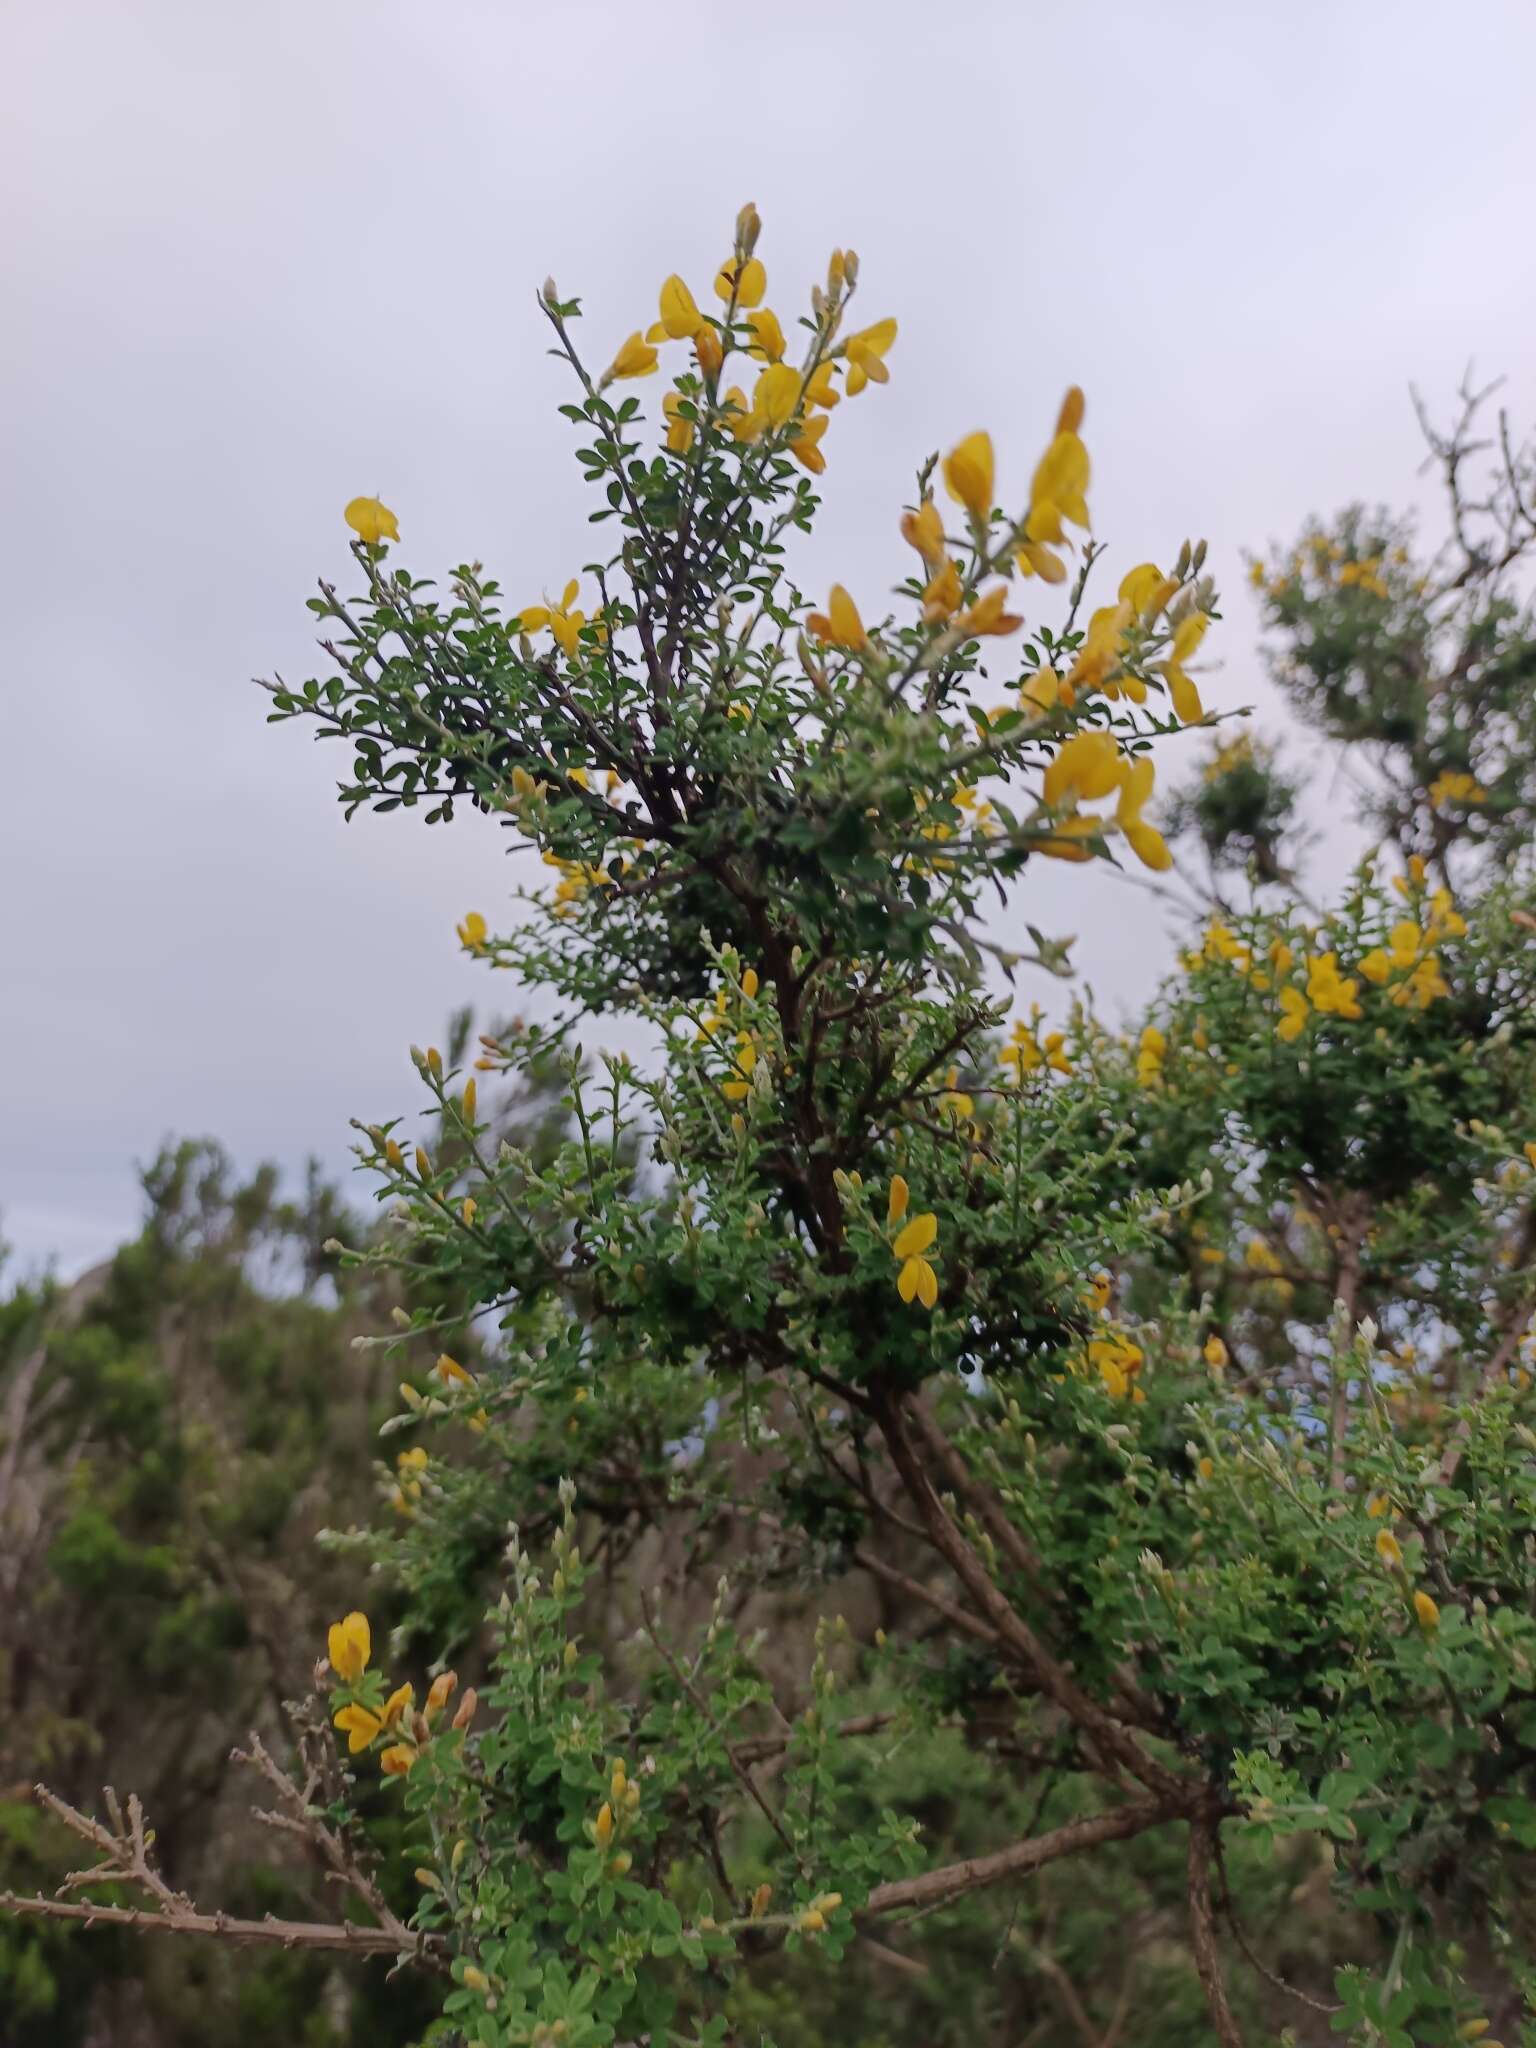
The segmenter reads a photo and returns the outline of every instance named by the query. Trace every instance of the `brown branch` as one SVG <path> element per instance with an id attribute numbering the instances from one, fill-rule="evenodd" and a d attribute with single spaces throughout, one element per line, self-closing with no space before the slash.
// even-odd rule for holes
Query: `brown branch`
<path id="1" fill-rule="evenodd" d="M 1172 1818 L 1177 1808 L 1165 1801 L 1145 1801 L 1117 1807 L 1101 1814 L 1070 1822 L 1044 1834 L 1011 1844 L 1003 1850 L 874 1887 L 865 1904 L 854 1911 L 856 1919 L 910 1909 L 929 1908 L 1037 1870 L 1054 1861 L 1112 1841 L 1126 1839 Z"/>
<path id="2" fill-rule="evenodd" d="M 253 1920 L 198 1909 L 187 1895 L 172 1888 L 154 1867 L 149 1854 L 154 1840 L 137 1795 L 130 1795 L 125 1808 L 111 1786 L 103 1790 L 110 1826 L 80 1811 L 40 1784 L 33 1789 L 38 1800 L 63 1826 L 97 1852 L 102 1860 L 90 1869 L 66 1874 L 60 1892 L 109 1883 L 129 1886 L 148 1896 L 150 1906 L 129 1907 L 4 1893 L 0 1906 L 22 1917 L 50 1918 L 218 1938 L 236 1944 L 338 1949 L 428 1961 L 441 1969 L 447 1956 L 441 1940 L 413 1932 L 392 1913 L 370 1874 L 357 1863 L 343 1838 L 321 1821 L 309 1802 L 316 1783 L 313 1768 L 305 1789 L 297 1787 L 253 1734 L 251 1753 L 235 1752 L 235 1760 L 255 1767 L 277 1794 L 286 1812 L 257 1811 L 259 1819 L 294 1835 L 319 1852 L 333 1881 L 346 1885 L 377 1919 L 377 1926 L 265 1919 Z"/>
<path id="3" fill-rule="evenodd" d="M 1242 2036 L 1224 1990 L 1209 1877 L 1217 1842 L 1216 1824 L 1208 1814 L 1199 1814 L 1191 1821 L 1187 1880 L 1191 1931 L 1195 1962 L 1215 2031 L 1222 2048 L 1243 2048 Z"/>
<path id="4" fill-rule="evenodd" d="M 439 1958 L 444 1952 L 434 1937 L 409 1933 L 403 1946 L 395 1929 L 352 1924 L 241 1918 L 186 1909 L 170 1912 L 19 1895 L 9 1891 L 0 1893 L 0 1910 L 24 1917 L 76 1921 L 88 1926 L 126 1926 L 141 1932 L 161 1932 L 215 1938 L 235 1946 L 265 1946 L 340 1951 L 373 1956 Z"/>
<path id="5" fill-rule="evenodd" d="M 1001 1650 L 1002 1641 L 998 1631 L 941 1594 L 883 1560 L 877 1553 L 861 1548 L 853 1553 L 855 1562 L 882 1580 L 943 1617 L 951 1626 L 996 1650 Z"/>
<path id="6" fill-rule="evenodd" d="M 1089 1738 L 1100 1752 L 1162 1798 L 1188 1804 L 1195 1787 L 1146 1752 L 1131 1730 L 1079 1687 L 1069 1670 L 1047 1649 L 996 1584 L 983 1561 L 948 1514 L 914 1444 L 902 1401 L 887 1394 L 879 1404 L 880 1426 L 896 1468 L 930 1538 L 1009 1652 L 1021 1663 L 1036 1689 L 1046 1693 Z"/>

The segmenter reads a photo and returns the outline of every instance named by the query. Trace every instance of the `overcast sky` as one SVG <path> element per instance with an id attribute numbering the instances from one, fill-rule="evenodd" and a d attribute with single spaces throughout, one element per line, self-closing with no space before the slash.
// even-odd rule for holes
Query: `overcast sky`
<path id="1" fill-rule="evenodd" d="M 467 907 L 495 916 L 508 882 L 496 834 L 475 820 L 432 832 L 399 816 L 341 822 L 333 759 L 299 727 L 268 728 L 252 675 L 316 673 L 304 603 L 317 574 L 346 574 L 344 501 L 376 491 L 395 509 L 417 574 L 479 556 L 520 596 L 560 584 L 592 550 L 534 289 L 548 272 L 584 300 L 594 356 L 653 315 L 658 283 L 677 268 L 704 294 L 743 199 L 760 205 L 771 298 L 788 321 L 835 242 L 859 249 L 865 317 L 899 316 L 892 381 L 834 416 L 818 565 L 874 601 L 906 567 L 893 522 L 917 458 L 982 424 L 995 436 L 1002 489 L 1020 493 L 1068 382 L 1086 386 L 1096 529 L 1123 566 L 1205 532 L 1230 599 L 1207 697 L 1277 715 L 1262 680 L 1240 552 L 1355 497 L 1411 503 L 1422 490 L 1407 382 L 1448 400 L 1467 359 L 1510 372 L 1516 412 L 1536 413 L 1536 186 L 1530 137 L 1536 6 L 1471 0 L 1453 16 L 1423 0 L 1126 0 L 729 5 L 437 0 L 0 0 L 0 178 L 7 302 L 0 324 L 0 765 L 0 1236 L 67 1273 L 109 1249 L 137 1220 L 135 1169 L 168 1133 L 214 1133 L 241 1160 L 346 1162 L 346 1117 L 415 1107 L 406 1045 L 435 1035 L 451 1005 L 489 994 L 452 935 Z M 1149 896 L 1058 869 L 1030 884 L 1033 921 L 1081 934 L 1079 958 L 1111 1003 L 1149 988 L 1168 952 L 1168 926 Z"/>

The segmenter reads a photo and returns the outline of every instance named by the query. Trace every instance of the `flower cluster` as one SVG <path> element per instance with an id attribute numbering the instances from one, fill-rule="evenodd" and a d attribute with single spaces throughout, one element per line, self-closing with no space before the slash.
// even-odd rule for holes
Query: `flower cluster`
<path id="1" fill-rule="evenodd" d="M 341 1704 L 332 1712 L 333 1725 L 347 1736 L 349 1754 L 359 1755 L 383 1744 L 378 1761 L 384 1775 L 404 1777 L 412 1770 L 422 1749 L 433 1739 L 435 1725 L 457 1689 L 457 1676 L 451 1671 L 441 1672 L 432 1680 L 421 1711 L 414 1710 L 415 1687 L 408 1682 L 390 1689 L 387 1680 L 369 1668 L 372 1646 L 370 1625 L 365 1614 L 354 1610 L 328 1630 L 327 1658 Z M 466 1729 L 474 1718 L 478 1700 L 473 1689 L 465 1691 L 451 1725 L 456 1732 Z"/>

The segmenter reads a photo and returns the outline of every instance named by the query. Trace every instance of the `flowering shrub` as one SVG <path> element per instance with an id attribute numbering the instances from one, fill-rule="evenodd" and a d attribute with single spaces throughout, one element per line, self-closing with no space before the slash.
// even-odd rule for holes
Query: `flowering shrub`
<path id="1" fill-rule="evenodd" d="M 442 593 L 393 562 L 401 522 L 376 499 L 348 505 L 358 592 L 315 598 L 333 672 L 272 690 L 272 711 L 344 746 L 346 807 L 487 810 L 551 872 L 511 921 L 486 900 L 458 924 L 464 950 L 548 993 L 554 1021 L 487 1035 L 470 1072 L 419 1052 L 420 1111 L 357 1127 L 393 1226 L 345 1260 L 403 1266 L 433 1285 L 380 1341 L 443 1348 L 388 1422 L 387 1528 L 340 1539 L 402 1593 L 414 1615 L 384 1654 L 359 1610 L 331 1629 L 321 1691 L 346 1762 L 341 1814 L 384 1791 L 402 1803 L 421 1901 L 409 1930 L 369 1929 L 445 1979 L 443 2038 L 500 2047 L 739 2039 L 766 1967 L 902 1956 L 912 1921 L 1148 1836 L 1177 1855 L 1184 1950 L 1218 2040 L 1298 2017 L 1235 1907 L 1225 1860 L 1324 1839 L 1348 1935 L 1326 2003 L 1334 2031 L 1381 2043 L 1462 2041 L 1518 2010 L 1531 1974 L 1521 1892 L 1536 1831 L 1529 1395 L 1535 961 L 1514 880 L 1461 904 L 1425 863 L 1368 865 L 1337 909 L 1219 912 L 1148 1015 L 1122 1040 L 1080 1003 L 1055 1020 L 1002 994 L 1022 967 L 1062 974 L 1069 948 L 1023 919 L 1035 859 L 1170 867 L 1151 809 L 1158 761 L 1208 711 L 1197 666 L 1217 604 L 1197 545 L 1101 577 L 1081 392 L 1046 413 L 1031 467 L 974 430 L 919 466 L 909 504 L 890 509 L 895 598 L 793 581 L 786 543 L 812 526 L 843 403 L 876 404 L 899 359 L 895 320 L 853 325 L 858 261 L 837 251 L 797 325 L 774 314 L 751 207 L 709 292 L 675 278 L 599 372 L 578 347 L 579 302 L 543 288 L 602 550 L 520 607 L 471 564 Z M 996 1815 L 1043 1772 L 1040 1809 L 1005 1835 L 933 1842 L 893 1790 L 905 1741 L 958 1727 L 985 1762 Z M 493 1136 L 477 1090 L 551 1058 L 566 1058 L 568 1127 L 542 1158 Z M 649 1049 L 586 1063 L 571 1043 L 578 1020 L 620 1018 Z M 767 1624 L 793 1584 L 814 1607 L 797 1661 Z M 1339 603 L 1390 602 L 1393 567 L 1371 556 Z M 598 1577 L 619 1588 L 629 1625 L 596 1640 Z M 485 1576 L 483 1635 L 445 1595 Z M 850 1585 L 877 1589 L 878 1626 L 839 1610 Z"/>

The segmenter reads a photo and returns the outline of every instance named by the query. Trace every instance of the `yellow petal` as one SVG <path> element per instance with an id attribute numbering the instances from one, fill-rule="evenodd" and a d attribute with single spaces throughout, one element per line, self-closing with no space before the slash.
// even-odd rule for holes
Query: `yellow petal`
<path id="1" fill-rule="evenodd" d="M 915 512 L 904 513 L 901 522 L 901 534 L 917 551 L 932 570 L 945 560 L 945 541 L 942 519 L 932 498 L 925 497 Z"/>
<path id="2" fill-rule="evenodd" d="M 791 366 L 774 362 L 760 374 L 754 391 L 754 411 L 772 427 L 779 427 L 788 422 L 795 412 L 800 393 L 800 375 Z"/>
<path id="3" fill-rule="evenodd" d="M 987 522 L 993 507 L 994 483 L 994 459 L 990 435 L 983 430 L 967 435 L 943 460 L 943 473 L 945 484 L 952 498 L 963 505 L 978 524 Z"/>
<path id="4" fill-rule="evenodd" d="M 350 1705 L 340 1710 L 333 1718 L 334 1725 L 348 1735 L 348 1752 L 355 1755 L 366 1749 L 380 1732 L 383 1724 L 373 1713 L 358 1705 Z"/>
<path id="5" fill-rule="evenodd" d="M 1117 821 L 1124 827 L 1139 821 L 1141 811 L 1151 794 L 1155 780 L 1155 766 L 1150 756 L 1142 755 L 1122 766 L 1120 777 L 1120 790 L 1116 811 Z"/>
<path id="6" fill-rule="evenodd" d="M 674 339 L 693 338 L 703 324 L 702 316 L 689 288 L 680 276 L 672 274 L 664 282 L 660 291 L 660 306 L 661 324 L 667 336 Z"/>
<path id="7" fill-rule="evenodd" d="M 714 290 L 723 303 L 731 300 L 734 282 L 736 304 L 743 309 L 750 309 L 760 304 L 766 290 L 766 272 L 762 262 L 753 256 L 740 266 L 739 275 L 734 258 L 723 266 L 716 277 Z"/>
<path id="8" fill-rule="evenodd" d="M 1124 835 L 1136 856 L 1149 869 L 1159 872 L 1168 871 L 1173 865 L 1173 857 L 1162 836 L 1155 828 L 1138 819 L 1123 826 Z"/>
<path id="9" fill-rule="evenodd" d="M 1026 539 L 1016 553 L 1017 566 L 1024 575 L 1038 575 L 1049 584 L 1058 584 L 1066 581 L 1067 569 L 1062 559 L 1041 543 Z"/>
<path id="10" fill-rule="evenodd" d="M 1053 806 L 1061 804 L 1071 794 L 1079 799 L 1093 800 L 1109 795 L 1119 782 L 1121 755 L 1114 737 L 1103 731 L 1079 732 L 1063 743 L 1045 771 L 1043 782 L 1045 801 Z"/>
<path id="11" fill-rule="evenodd" d="M 851 649 L 858 649 L 867 645 L 867 636 L 858 608 L 845 587 L 834 583 L 829 594 L 828 612 L 834 644 Z"/>
<path id="12" fill-rule="evenodd" d="M 807 403 L 829 408 L 835 407 L 840 401 L 840 395 L 835 386 L 835 364 L 824 361 L 817 369 L 806 385 L 805 395 Z"/>
<path id="13" fill-rule="evenodd" d="M 918 1257 L 934 1243 L 937 1234 L 938 1222 L 935 1212 L 923 1212 L 907 1222 L 895 1241 L 893 1251 L 896 1258 L 906 1260 Z"/>
<path id="14" fill-rule="evenodd" d="M 892 1177 L 888 1201 L 888 1223 L 892 1225 L 900 1222 L 905 1215 L 909 1204 L 909 1187 L 904 1177 L 898 1174 Z"/>
<path id="15" fill-rule="evenodd" d="M 903 1303 L 910 1303 L 916 1294 L 919 1281 L 919 1269 L 922 1262 L 916 1259 L 912 1259 L 905 1262 L 900 1269 L 897 1280 L 898 1293 Z"/>
<path id="16" fill-rule="evenodd" d="M 778 319 L 772 309 L 765 308 L 749 315 L 748 321 L 753 337 L 749 352 L 775 362 L 782 360 L 786 349 L 786 341 Z"/>
<path id="17" fill-rule="evenodd" d="M 1203 716 L 1203 708 L 1198 690 L 1192 679 L 1175 663 L 1164 664 L 1164 675 L 1175 713 L 1183 724 L 1198 722 Z"/>
<path id="18" fill-rule="evenodd" d="M 1209 620 L 1207 614 L 1195 612 L 1185 617 L 1175 629 L 1169 659 L 1175 664 L 1184 662 L 1198 649 L 1208 628 Z"/>
<path id="19" fill-rule="evenodd" d="M 895 318 L 886 318 L 848 337 L 845 348 L 850 360 L 858 362 L 870 375 L 876 374 L 872 366 L 879 362 L 889 350 L 897 336 L 898 324 Z M 886 381 L 883 374 L 879 381 Z"/>
<path id="20" fill-rule="evenodd" d="M 398 540 L 399 532 L 396 515 L 375 497 L 358 497 L 349 502 L 344 510 L 344 520 L 367 546 L 377 546 L 387 539 Z"/>
<path id="21" fill-rule="evenodd" d="M 637 329 L 626 340 L 617 353 L 607 373 L 608 379 L 625 379 L 647 375 L 657 370 L 659 359 L 656 347 L 648 342 Z"/>
<path id="22" fill-rule="evenodd" d="M 1143 612 L 1162 587 L 1164 580 L 1155 563 L 1147 562 L 1138 565 L 1127 573 L 1119 585 L 1118 595 L 1121 600 L 1127 602 L 1137 614 Z"/>
<path id="23" fill-rule="evenodd" d="M 1085 399 L 1081 388 L 1074 385 L 1069 388 L 1063 400 L 1056 425 L 1056 434 L 1069 433 L 1076 435 L 1081 428 L 1085 411 Z"/>
<path id="24" fill-rule="evenodd" d="M 334 1671 L 345 1682 L 355 1681 L 366 1667 L 371 1651 L 371 1635 L 367 1616 L 354 1610 L 340 1622 L 332 1624 L 328 1632 L 328 1657 Z"/>

